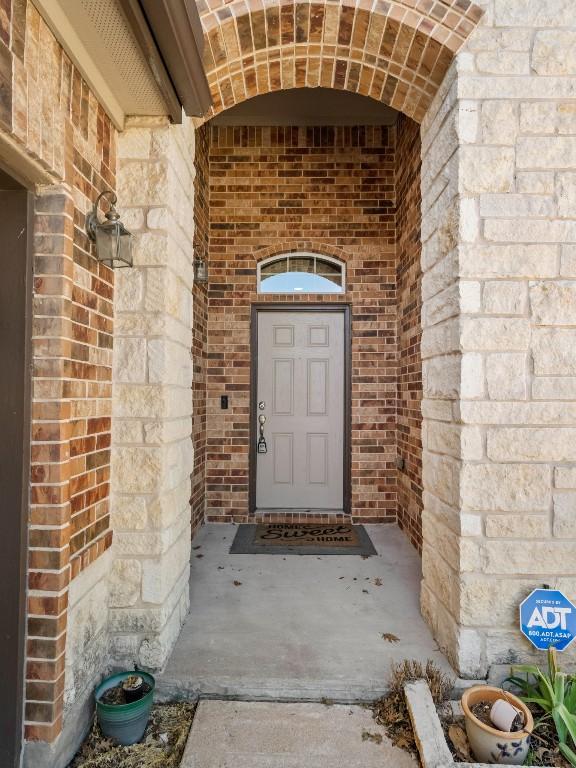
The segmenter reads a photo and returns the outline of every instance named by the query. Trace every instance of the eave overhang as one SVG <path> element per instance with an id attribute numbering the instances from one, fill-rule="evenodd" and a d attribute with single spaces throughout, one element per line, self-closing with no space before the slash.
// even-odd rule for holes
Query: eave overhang
<path id="1" fill-rule="evenodd" d="M 122 130 L 126 116 L 169 116 L 174 123 L 182 122 L 182 107 L 188 116 L 200 116 L 210 107 L 211 100 L 202 62 L 203 41 L 200 21 L 195 3 L 188 0 L 153 0 L 147 3 L 136 0 L 46 0 L 33 0 L 48 25 L 116 126 Z"/>

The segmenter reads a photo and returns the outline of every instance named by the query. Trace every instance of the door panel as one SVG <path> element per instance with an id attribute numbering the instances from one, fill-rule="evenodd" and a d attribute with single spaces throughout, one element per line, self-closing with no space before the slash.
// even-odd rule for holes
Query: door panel
<path id="1" fill-rule="evenodd" d="M 263 404 L 252 417 L 256 419 L 266 416 L 263 431 L 268 453 L 257 453 L 256 506 L 260 509 L 318 509 L 343 510 L 344 392 L 344 314 L 340 312 L 260 311 L 258 315 L 258 347 L 257 402 Z"/>

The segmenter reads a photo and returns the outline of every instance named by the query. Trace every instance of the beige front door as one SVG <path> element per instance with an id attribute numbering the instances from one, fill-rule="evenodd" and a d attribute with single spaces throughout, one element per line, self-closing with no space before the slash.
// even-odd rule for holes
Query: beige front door
<path id="1" fill-rule="evenodd" d="M 257 410 L 253 417 L 257 422 L 257 433 L 262 437 L 257 454 L 256 505 L 258 509 L 343 510 L 344 389 L 345 373 L 344 356 L 344 316 L 342 312 L 259 311 L 258 318 Z"/>

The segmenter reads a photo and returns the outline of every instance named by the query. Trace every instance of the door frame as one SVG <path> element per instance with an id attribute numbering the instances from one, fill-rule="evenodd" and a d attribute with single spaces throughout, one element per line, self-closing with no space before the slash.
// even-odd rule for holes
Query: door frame
<path id="1" fill-rule="evenodd" d="M 343 437 L 343 512 L 351 516 L 351 467 L 352 463 L 351 450 L 352 407 L 351 399 L 352 387 L 351 304 L 342 302 L 334 303 L 305 303 L 289 304 L 285 302 L 252 303 L 250 318 L 250 405 L 249 414 L 250 422 L 249 437 L 250 441 L 249 456 L 249 515 L 254 516 L 257 510 L 256 501 L 256 485 L 257 459 L 256 442 L 257 438 L 256 417 L 258 410 L 257 396 L 258 374 L 258 313 L 273 312 L 338 312 L 344 315 L 344 379 L 343 408 L 344 412 Z"/>
<path id="2" fill-rule="evenodd" d="M 10 173 L 6 174 L 0 166 L 0 192 L 16 214 L 4 219 L 5 269 L 15 283 L 14 289 L 0 290 L 5 308 L 0 338 L 5 349 L 5 367 L 2 385 L 2 401 L 7 406 L 0 416 L 4 434 L 11 435 L 0 447 L 0 470 L 3 501 L 13 513 L 7 522 L 0 551 L 0 575 L 6 588 L 0 603 L 5 626 L 0 641 L 1 668 L 5 685 L 0 692 L 0 709 L 3 713 L 3 722 L 0 731 L 0 753 L 3 765 L 19 766 L 23 741 L 26 615 L 27 533 L 30 485 L 31 364 L 32 314 L 32 249 L 34 205 L 33 194 Z"/>

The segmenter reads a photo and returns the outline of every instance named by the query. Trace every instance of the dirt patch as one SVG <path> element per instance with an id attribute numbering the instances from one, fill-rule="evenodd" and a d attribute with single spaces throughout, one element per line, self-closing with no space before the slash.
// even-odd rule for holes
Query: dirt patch
<path id="1" fill-rule="evenodd" d="M 107 689 L 99 699 L 103 704 L 112 705 L 122 705 L 129 703 L 126 697 L 126 693 L 123 687 L 123 682 L 118 685 Z M 142 698 L 150 692 L 151 686 L 146 681 L 142 681 L 142 691 L 139 698 Z"/>
<path id="2" fill-rule="evenodd" d="M 149 722 L 141 742 L 127 747 L 118 746 L 112 741 L 103 736 L 96 721 L 82 746 L 67 768 L 179 768 L 181 760 L 197 705 L 184 702 L 179 703 L 159 704 L 153 706 Z"/>

